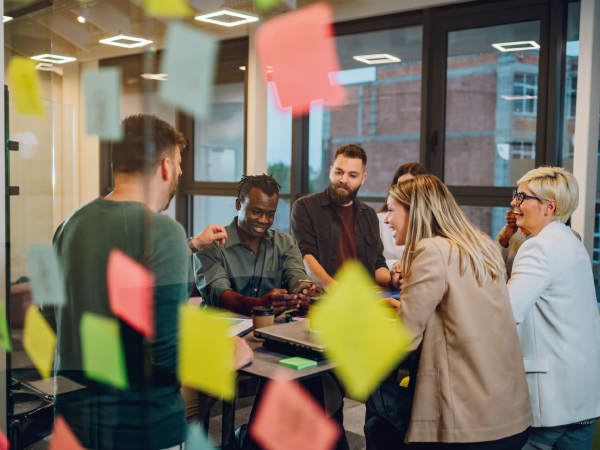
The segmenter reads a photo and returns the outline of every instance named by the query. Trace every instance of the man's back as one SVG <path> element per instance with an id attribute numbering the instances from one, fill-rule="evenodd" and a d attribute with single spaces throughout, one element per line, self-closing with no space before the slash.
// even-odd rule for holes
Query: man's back
<path id="1" fill-rule="evenodd" d="M 60 259 L 64 277 L 66 304 L 55 310 L 44 308 L 44 314 L 52 325 L 53 315 L 56 320 L 57 338 L 57 358 L 55 366 L 57 373 L 90 387 L 79 392 L 60 395 L 55 398 L 57 413 L 63 414 L 86 448 L 134 449 L 139 448 L 161 449 L 177 445 L 185 439 L 186 425 L 184 414 L 184 404 L 179 392 L 180 386 L 176 378 L 178 305 L 189 297 L 192 278 L 189 255 L 182 227 L 166 216 L 151 212 L 138 202 L 121 202 L 98 199 L 79 209 L 57 229 L 54 239 L 54 244 Z M 83 373 L 79 327 L 82 314 L 88 312 L 111 318 L 115 317 L 110 309 L 106 279 L 106 271 L 109 253 L 113 249 L 118 249 L 150 269 L 156 278 L 154 309 L 156 340 L 144 343 L 141 335 L 120 320 L 121 337 L 130 389 L 121 390 L 87 379 Z M 145 377 L 144 370 L 145 354 L 151 360 L 152 376 Z"/>

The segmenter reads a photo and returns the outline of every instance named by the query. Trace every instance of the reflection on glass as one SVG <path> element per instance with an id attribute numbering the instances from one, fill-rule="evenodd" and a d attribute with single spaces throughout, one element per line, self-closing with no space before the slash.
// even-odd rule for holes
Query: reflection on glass
<path id="1" fill-rule="evenodd" d="M 213 224 L 225 226 L 229 225 L 233 219 L 237 216 L 237 212 L 235 208 L 235 203 L 236 197 L 220 196 L 194 196 L 192 201 L 193 219 L 192 217 L 193 231 L 193 236 L 196 236 L 205 229 L 208 225 Z"/>
<path id="2" fill-rule="evenodd" d="M 574 145 L 576 114 L 579 49 L 579 34 L 580 14 L 581 2 L 568 3 L 567 36 L 564 73 L 565 73 L 564 86 L 563 134 L 562 147 L 562 166 L 567 170 L 573 172 Z"/>
<path id="3" fill-rule="evenodd" d="M 274 222 L 271 228 L 280 232 L 290 234 L 290 203 L 289 199 L 281 199 L 280 197 L 278 204 L 277 211 L 275 217 Z"/>
<path id="4" fill-rule="evenodd" d="M 535 166 L 538 84 L 539 48 L 512 50 L 508 43 L 531 41 L 539 43 L 539 21 L 521 23 L 449 32 L 448 37 L 444 180 L 449 185 L 494 186 L 516 186 L 516 181 Z"/>
<path id="5" fill-rule="evenodd" d="M 282 193 L 290 193 L 291 166 L 292 138 L 292 117 L 291 108 L 281 109 L 278 103 L 276 90 L 273 82 L 268 82 L 267 133 L 267 174 L 272 175 L 275 179 L 282 187 Z"/>
<path id="6" fill-rule="evenodd" d="M 243 173 L 244 157 L 244 82 L 215 85 L 213 89 L 213 103 L 211 113 L 206 120 L 195 122 L 194 175 L 194 181 L 233 182 L 238 182 Z"/>
<path id="7" fill-rule="evenodd" d="M 309 117 L 309 187 L 311 193 L 322 191 L 328 183 L 329 168 L 336 150 L 346 144 L 356 144 L 364 148 L 368 154 L 367 179 L 360 191 L 362 195 L 386 195 L 395 170 L 406 162 L 419 162 L 422 36 L 422 26 L 340 36 L 336 40 L 342 70 L 334 75 L 337 83 L 345 85 L 347 90 L 347 101 L 343 107 L 330 109 L 319 103 L 313 103 Z M 388 54 L 401 60 L 373 65 L 356 60 L 354 56 Z"/>

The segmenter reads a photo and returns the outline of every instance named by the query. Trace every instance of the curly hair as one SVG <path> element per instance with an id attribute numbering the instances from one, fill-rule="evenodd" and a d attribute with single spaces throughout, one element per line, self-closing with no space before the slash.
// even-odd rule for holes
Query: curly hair
<path id="1" fill-rule="evenodd" d="M 238 183 L 237 197 L 243 201 L 248 195 L 252 188 L 257 188 L 259 189 L 268 196 L 278 195 L 282 187 L 271 175 L 262 174 L 262 175 L 248 176 L 244 175 Z"/>

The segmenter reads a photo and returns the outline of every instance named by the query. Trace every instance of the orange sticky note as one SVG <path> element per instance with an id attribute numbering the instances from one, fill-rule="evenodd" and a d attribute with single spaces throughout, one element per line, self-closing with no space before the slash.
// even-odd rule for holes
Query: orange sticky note
<path id="1" fill-rule="evenodd" d="M 10 443 L 7 438 L 5 434 L 0 430 L 0 450 L 9 450 L 10 448 Z"/>
<path id="2" fill-rule="evenodd" d="M 139 332 L 149 339 L 154 338 L 154 332 L 153 293 L 155 281 L 154 276 L 150 271 L 118 249 L 112 249 L 109 255 L 107 271 L 107 280 L 110 306 L 114 314 L 122 319 Z"/>
<path id="3" fill-rule="evenodd" d="M 339 105 L 345 97 L 344 87 L 332 83 L 329 75 L 340 70 L 331 22 L 332 18 L 331 7 L 326 3 L 320 2 L 291 13 L 284 14 L 265 23 L 257 32 L 257 47 L 265 80 L 274 81 L 278 93 L 282 108 L 292 107 L 293 116 L 309 114 L 311 101 L 321 100 L 331 105 Z"/>
<path id="4" fill-rule="evenodd" d="M 61 415 L 57 415 L 55 421 L 53 429 L 54 436 L 50 445 L 49 450 L 85 450 L 67 423 Z"/>
<path id="5" fill-rule="evenodd" d="M 18 111 L 23 114 L 35 116 L 43 118 L 45 115 L 45 109 L 41 97 L 41 91 L 38 72 L 35 68 L 37 62 L 20 56 L 14 56 L 9 63 L 8 72 L 11 88 Z"/>
<path id="6" fill-rule="evenodd" d="M 26 312 L 23 336 L 23 345 L 27 353 L 43 378 L 49 378 L 52 372 L 56 345 L 56 335 L 46 320 L 38 310 L 35 305 L 30 305 Z"/>
<path id="7" fill-rule="evenodd" d="M 276 450 L 330 450 L 335 446 L 340 435 L 340 430 L 333 420 L 328 418 L 324 410 L 296 382 L 276 379 L 270 381 L 266 387 L 255 417 L 250 426 L 250 432 L 252 437 L 261 447 Z"/>

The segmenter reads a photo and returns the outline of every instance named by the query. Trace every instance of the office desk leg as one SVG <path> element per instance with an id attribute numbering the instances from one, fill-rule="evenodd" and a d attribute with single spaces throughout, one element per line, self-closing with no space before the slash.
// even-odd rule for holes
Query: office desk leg
<path id="1" fill-rule="evenodd" d="M 222 418 L 222 443 L 221 448 L 224 450 L 230 450 L 234 449 L 233 441 L 234 437 L 235 404 L 235 400 L 232 400 L 231 403 L 223 401 Z"/>

